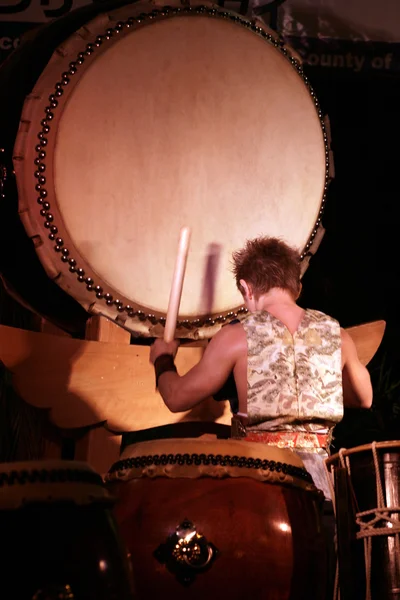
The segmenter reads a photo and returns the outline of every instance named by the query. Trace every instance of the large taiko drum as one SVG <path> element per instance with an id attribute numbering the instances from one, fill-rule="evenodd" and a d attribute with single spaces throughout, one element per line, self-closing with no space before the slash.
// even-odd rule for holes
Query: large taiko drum
<path id="1" fill-rule="evenodd" d="M 0 464 L 0 509 L 2 597 L 23 600 L 133 600 L 134 594 L 132 575 L 125 547 L 119 537 L 112 511 L 113 500 L 103 484 L 101 477 L 85 464 L 77 462 L 50 460 Z"/>
<path id="2" fill-rule="evenodd" d="M 141 1 L 89 18 L 90 12 L 76 14 L 76 30 L 70 37 L 72 16 L 30 41 L 25 61 L 40 64 L 23 107 L 12 156 L 18 190 L 20 215 L 27 233 L 48 276 L 78 304 L 73 306 L 78 320 L 82 315 L 76 307 L 112 318 L 138 336 L 162 336 L 180 227 L 188 224 L 193 230 L 179 319 L 178 337 L 211 337 L 222 323 L 243 308 L 231 272 L 231 253 L 248 239 L 262 234 L 279 236 L 301 250 L 305 264 L 318 243 L 321 217 L 330 175 L 328 132 L 318 104 L 297 56 L 265 25 L 211 5 L 159 7 Z M 40 296 L 40 285 L 25 285 L 20 281 L 13 286 L 27 296 L 26 301 L 62 322 L 61 309 Z M 10 169 L 6 169 L 5 192 L 7 202 L 12 200 L 13 184 Z M 49 47 L 55 50 L 47 65 L 42 64 Z M 6 65 L 3 81 L 9 83 L 11 67 Z M 65 327 L 72 327 L 73 315 L 65 316 Z"/>
<path id="3" fill-rule="evenodd" d="M 299 459 L 292 451 L 232 440 L 170 439 L 144 442 L 128 446 L 107 476 L 108 487 L 118 498 L 115 508 L 116 519 L 129 550 L 139 599 L 158 598 L 192 599 L 217 598 L 269 600 L 325 599 L 325 571 L 326 561 L 319 517 L 321 497 Z"/>
<path id="4" fill-rule="evenodd" d="M 339 568 L 340 594 L 341 600 L 400 600 L 400 442 L 379 442 L 342 451 L 326 460 L 335 491 Z"/>

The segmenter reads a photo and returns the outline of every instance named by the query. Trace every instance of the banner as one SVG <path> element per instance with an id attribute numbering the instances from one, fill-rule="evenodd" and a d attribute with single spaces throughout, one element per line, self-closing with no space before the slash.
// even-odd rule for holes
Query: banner
<path id="1" fill-rule="evenodd" d="M 27 23 L 23 22 L 19 23 L 4 22 L 0 21 L 0 64 L 4 61 L 9 54 L 19 45 L 21 37 L 25 32 L 37 26 L 37 23 Z"/>
<path id="2" fill-rule="evenodd" d="M 336 69 L 342 69 L 355 72 L 400 71 L 400 0 L 394 0 L 330 0 L 286 0 L 278 14 L 278 29 L 286 40 L 302 57 L 309 66 Z"/>
<path id="3" fill-rule="evenodd" d="M 96 0 L 0 0 L 0 20 L 8 22 L 20 22 L 39 23 L 58 18 L 77 8 L 96 2 Z"/>
<path id="4" fill-rule="evenodd" d="M 258 16 L 269 26 L 278 31 L 303 58 L 306 63 L 311 66 L 335 69 L 346 69 L 356 73 L 368 71 L 400 71 L 400 0 L 329 0 L 218 0 L 215 4 L 251 18 Z M 0 0 L 0 64 L 11 51 L 18 46 L 21 36 L 31 28 L 64 15 L 73 10 L 92 3 L 101 4 L 101 0 Z"/>
<path id="5" fill-rule="evenodd" d="M 400 43 L 400 0 L 283 0 L 279 14 L 279 30 L 286 36 L 360 42 L 375 42 Z"/>
<path id="6" fill-rule="evenodd" d="M 290 46 L 294 48 L 301 56 L 305 64 L 314 67 L 328 68 L 336 70 L 346 70 L 354 73 L 400 71 L 400 44 L 392 44 L 381 42 L 354 42 L 347 40 L 323 40 L 315 38 L 302 38 L 287 36 L 285 38 Z"/>

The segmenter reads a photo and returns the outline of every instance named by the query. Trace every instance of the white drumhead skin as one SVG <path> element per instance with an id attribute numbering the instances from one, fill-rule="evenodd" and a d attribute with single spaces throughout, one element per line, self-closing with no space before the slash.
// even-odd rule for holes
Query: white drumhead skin
<path id="1" fill-rule="evenodd" d="M 244 27 L 226 20 L 196 16 L 181 16 L 156 22 L 125 34 L 99 54 L 90 58 L 90 64 L 71 91 L 58 123 L 53 161 L 55 197 L 66 228 L 76 248 L 98 276 L 100 286 L 104 281 L 117 293 L 151 310 L 166 313 L 180 229 L 184 225 L 192 227 L 192 237 L 181 304 L 180 315 L 191 317 L 230 310 L 243 303 L 231 273 L 231 253 L 251 238 L 261 235 L 274 235 L 303 250 L 318 218 L 325 185 L 325 146 L 321 126 L 314 102 L 305 84 L 287 59 L 274 46 Z"/>

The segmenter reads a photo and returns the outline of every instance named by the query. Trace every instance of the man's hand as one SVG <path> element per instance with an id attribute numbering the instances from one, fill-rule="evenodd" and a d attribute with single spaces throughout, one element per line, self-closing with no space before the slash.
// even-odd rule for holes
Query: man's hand
<path id="1" fill-rule="evenodd" d="M 164 354 L 170 354 L 175 357 L 180 343 L 179 340 L 174 340 L 171 342 L 166 342 L 162 339 L 156 339 L 154 343 L 152 344 L 150 352 L 150 362 L 153 364 L 158 357 Z"/>

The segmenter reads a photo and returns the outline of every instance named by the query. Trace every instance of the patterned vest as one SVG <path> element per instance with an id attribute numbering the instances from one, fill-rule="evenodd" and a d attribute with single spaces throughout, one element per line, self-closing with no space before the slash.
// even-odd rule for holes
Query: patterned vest
<path id="1" fill-rule="evenodd" d="M 336 320 L 318 311 L 306 310 L 297 330 L 293 336 L 282 322 L 266 311 L 247 314 L 241 321 L 246 332 L 248 348 L 248 394 L 247 399 L 248 431 L 283 431 L 326 432 L 343 418 L 343 410 L 340 326 Z"/>

